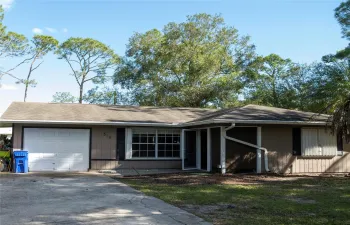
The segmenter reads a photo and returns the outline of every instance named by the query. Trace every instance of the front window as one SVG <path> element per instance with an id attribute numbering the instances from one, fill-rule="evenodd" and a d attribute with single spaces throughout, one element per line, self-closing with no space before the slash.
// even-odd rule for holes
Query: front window
<path id="1" fill-rule="evenodd" d="M 168 129 L 148 129 L 142 128 L 140 129 L 132 129 L 131 132 L 132 137 L 131 140 L 131 153 L 132 151 L 131 157 L 134 158 L 180 158 L 180 130 Z"/>
<path id="2" fill-rule="evenodd" d="M 158 156 L 159 158 L 166 157 L 164 158 L 180 157 L 180 132 L 175 130 L 159 130 L 157 139 L 158 141 Z"/>

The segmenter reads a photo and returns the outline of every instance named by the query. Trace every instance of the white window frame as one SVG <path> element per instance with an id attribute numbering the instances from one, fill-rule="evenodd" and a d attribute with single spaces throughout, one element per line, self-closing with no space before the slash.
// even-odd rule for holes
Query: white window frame
<path id="1" fill-rule="evenodd" d="M 182 140 L 181 136 L 181 130 L 179 129 L 174 129 L 154 128 L 126 128 L 126 151 L 125 157 L 126 159 L 139 160 L 178 160 L 182 158 L 181 151 Z M 155 157 L 132 157 L 132 144 L 133 144 L 132 140 L 133 134 L 133 130 L 142 130 L 146 133 L 148 133 L 153 130 L 155 131 Z M 163 132 L 166 131 L 172 131 L 172 134 L 177 133 L 178 133 L 180 137 L 179 150 L 179 157 L 159 157 L 158 152 L 158 134 Z M 174 145 L 174 142 L 170 144 Z"/>

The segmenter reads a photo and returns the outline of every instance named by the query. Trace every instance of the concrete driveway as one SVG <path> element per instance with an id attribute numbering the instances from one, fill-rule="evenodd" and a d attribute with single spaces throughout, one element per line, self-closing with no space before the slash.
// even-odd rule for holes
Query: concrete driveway
<path id="1" fill-rule="evenodd" d="M 146 196 L 126 185 L 104 175 L 55 173 L 47 174 L 40 173 L 38 174 L 8 174 L 0 175 L 0 225 L 13 224 L 208 224 L 200 218 L 176 207 L 168 204 L 158 199 Z"/>

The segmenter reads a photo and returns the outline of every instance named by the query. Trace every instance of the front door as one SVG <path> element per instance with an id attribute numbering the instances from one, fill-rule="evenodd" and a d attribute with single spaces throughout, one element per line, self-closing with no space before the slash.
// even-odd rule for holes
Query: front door
<path id="1" fill-rule="evenodd" d="M 197 159 L 196 161 L 197 155 L 196 153 L 197 149 L 196 130 L 185 130 L 184 133 L 184 169 L 196 169 L 197 167 Z"/>
<path id="2" fill-rule="evenodd" d="M 201 169 L 203 170 L 207 170 L 207 150 L 208 152 L 207 145 L 207 131 L 206 129 L 202 129 L 201 131 L 200 129 L 200 138 L 201 142 L 200 146 L 201 150 Z"/>

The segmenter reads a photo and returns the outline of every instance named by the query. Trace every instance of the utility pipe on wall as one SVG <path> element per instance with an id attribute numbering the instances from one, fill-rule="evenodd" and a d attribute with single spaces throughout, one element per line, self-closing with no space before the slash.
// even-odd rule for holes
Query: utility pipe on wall
<path id="1" fill-rule="evenodd" d="M 235 127 L 235 123 L 231 123 L 233 124 L 229 127 L 225 129 L 225 134 L 224 138 L 238 143 L 252 147 L 264 151 L 264 160 L 265 168 L 266 172 L 270 172 L 269 168 L 268 167 L 268 158 L 267 153 L 268 153 L 267 149 L 250 143 L 237 139 L 227 136 L 226 133 L 229 130 L 234 128 Z"/>

